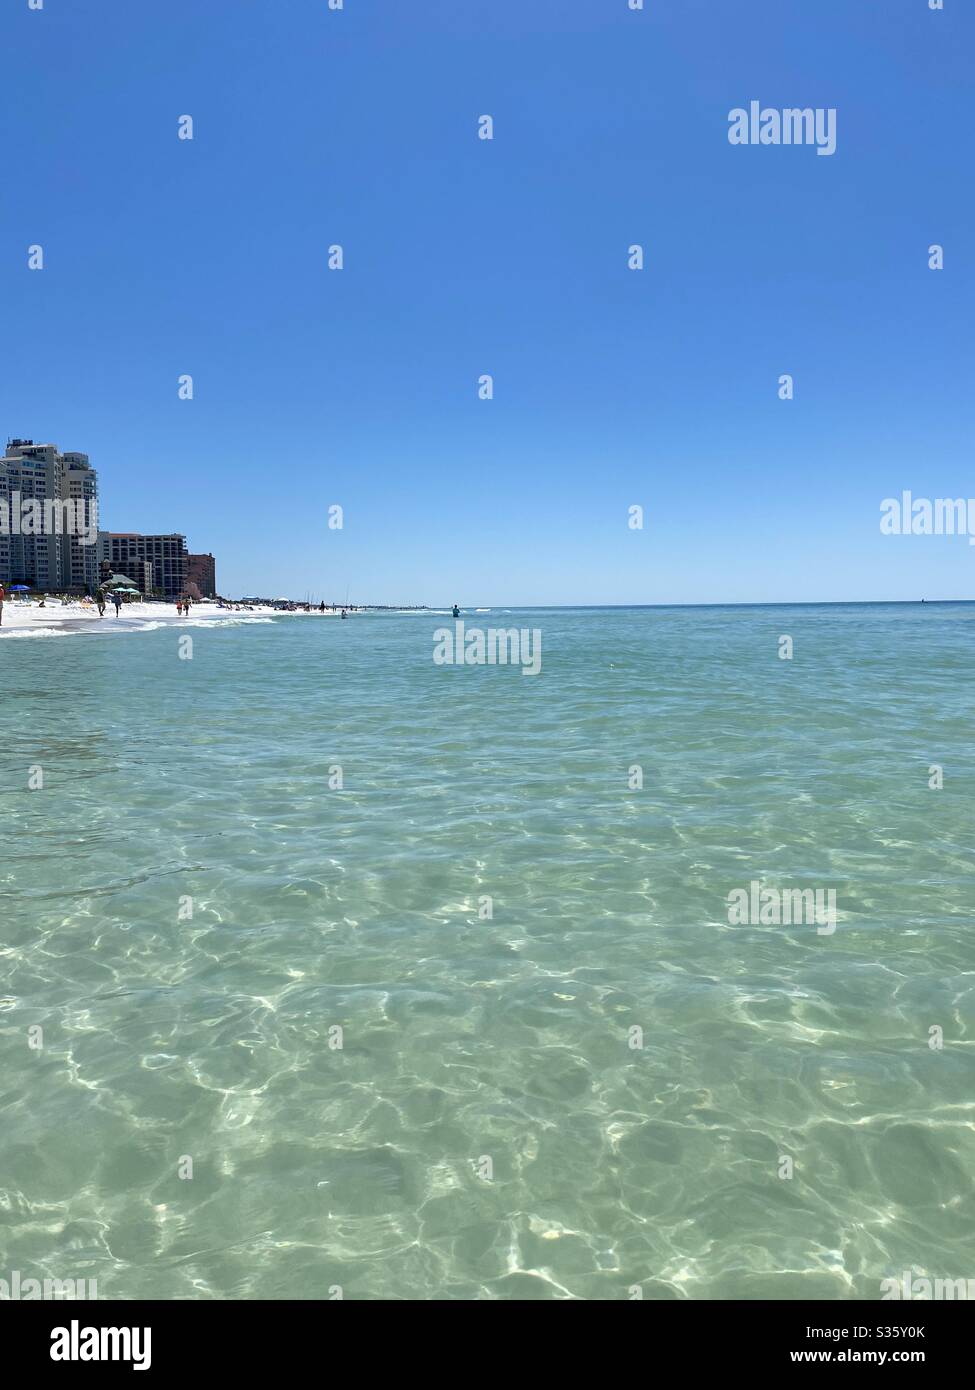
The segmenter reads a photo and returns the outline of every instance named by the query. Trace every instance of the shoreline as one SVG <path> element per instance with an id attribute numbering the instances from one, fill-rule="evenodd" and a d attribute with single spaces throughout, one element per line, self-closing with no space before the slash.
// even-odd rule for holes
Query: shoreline
<path id="1" fill-rule="evenodd" d="M 101 620 L 95 608 L 76 602 L 63 605 L 59 602 L 48 604 L 42 609 L 36 604 L 19 603 L 8 599 L 3 606 L 0 640 L 9 637 L 105 632 L 126 632 L 153 630 L 160 626 L 191 626 L 222 621 L 271 620 L 277 617 L 299 617 L 338 618 L 339 611 L 283 610 L 264 605 L 252 605 L 230 608 L 206 601 L 193 605 L 188 616 L 176 614 L 175 604 L 163 602 L 145 602 L 125 604 L 117 618 L 111 604 Z"/>

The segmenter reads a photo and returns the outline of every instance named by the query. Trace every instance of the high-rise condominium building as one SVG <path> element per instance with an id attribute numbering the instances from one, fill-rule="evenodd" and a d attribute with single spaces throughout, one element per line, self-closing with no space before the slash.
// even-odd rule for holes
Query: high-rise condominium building
<path id="1" fill-rule="evenodd" d="M 55 444 L 37 444 L 27 439 L 10 439 L 0 465 L 0 582 L 7 584 L 22 583 L 51 592 L 66 591 L 83 592 L 96 586 L 98 573 L 97 546 L 97 474 L 84 453 L 60 452 Z"/>
<path id="2" fill-rule="evenodd" d="M 168 599 L 175 599 L 184 593 L 187 574 L 187 554 L 184 534 L 156 535 L 100 532 L 98 538 L 98 560 L 109 561 L 112 571 L 135 577 L 134 571 L 143 574 L 139 561 L 151 563 L 153 589 Z"/>

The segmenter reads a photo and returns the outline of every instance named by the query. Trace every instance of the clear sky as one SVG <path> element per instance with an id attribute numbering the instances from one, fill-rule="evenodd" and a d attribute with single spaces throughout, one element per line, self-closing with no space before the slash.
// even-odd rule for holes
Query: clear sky
<path id="1" fill-rule="evenodd" d="M 50 0 L 5 0 L 2 8 L 4 209 L 0 225 L 0 289 L 4 310 L 1 430 L 87 452 L 99 471 L 102 525 L 111 530 L 185 531 L 190 549 L 214 551 L 221 591 L 444 605 L 975 598 L 975 549 L 963 538 L 881 536 L 880 500 L 908 488 L 921 497 L 973 496 L 973 6 L 969 0 L 882 0 L 647 0 L 641 13 L 622 0 L 346 0 L 340 12 L 320 0 Z M 754 100 L 768 107 L 836 107 L 837 149 L 730 145 L 728 111 Z M 27 269 L 28 246 L 44 246 L 44 271 Z M 328 271 L 328 246 L 343 245 L 345 269 Z M 930 244 L 945 246 L 945 270 L 928 269 Z M 626 268 L 632 243 L 645 247 L 645 270 Z M 480 374 L 494 376 L 494 400 L 477 399 Z M 344 530 L 327 528 L 328 505 L 344 507 Z M 494 141 L 476 138 L 482 114 L 495 119 Z M 795 400 L 778 399 L 781 374 L 794 376 Z M 645 507 L 644 530 L 628 529 L 630 505 Z M 193 375 L 193 401 L 177 399 L 182 373 Z M 193 116 L 194 140 L 176 138 L 181 115 Z"/>

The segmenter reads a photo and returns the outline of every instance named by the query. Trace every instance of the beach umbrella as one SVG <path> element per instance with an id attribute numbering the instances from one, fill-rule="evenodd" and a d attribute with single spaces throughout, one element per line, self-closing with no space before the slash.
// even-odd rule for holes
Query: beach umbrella
<path id="1" fill-rule="evenodd" d="M 10 592 L 30 592 L 29 586 L 21 584 L 18 584 L 10 586 Z"/>

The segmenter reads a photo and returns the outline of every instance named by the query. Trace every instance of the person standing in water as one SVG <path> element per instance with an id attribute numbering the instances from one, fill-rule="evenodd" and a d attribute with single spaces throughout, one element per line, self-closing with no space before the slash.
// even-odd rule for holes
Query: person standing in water
<path id="1" fill-rule="evenodd" d="M 460 615 L 459 606 L 455 603 L 452 610 L 452 615 L 456 620 Z"/>
<path id="2" fill-rule="evenodd" d="M 99 618 L 103 619 L 106 605 L 104 592 L 102 589 L 98 589 L 96 593 L 96 604 Z"/>
<path id="3" fill-rule="evenodd" d="M 120 610 L 122 603 L 122 595 L 117 592 L 113 592 L 112 599 L 114 605 L 117 619 L 120 615 Z"/>

